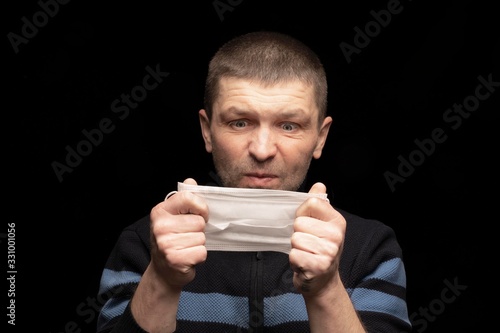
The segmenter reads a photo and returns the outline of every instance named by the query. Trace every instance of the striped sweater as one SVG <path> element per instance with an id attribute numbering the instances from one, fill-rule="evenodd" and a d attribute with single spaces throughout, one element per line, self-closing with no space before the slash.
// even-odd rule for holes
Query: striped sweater
<path id="1" fill-rule="evenodd" d="M 209 251 L 207 261 L 197 266 L 195 279 L 184 287 L 180 299 L 177 316 L 177 332 L 295 332 L 310 332 L 307 313 L 303 298 L 294 288 L 287 254 L 277 252 L 237 252 Z M 341 278 L 360 317 L 368 332 L 411 332 L 406 301 L 406 277 L 402 256 L 402 250 L 392 229 L 379 221 L 366 219 L 338 209 L 347 221 L 346 236 L 339 270 Z M 102 274 L 98 296 L 106 301 L 100 312 L 97 324 L 97 333 L 118 332 L 144 332 L 134 320 L 129 308 L 129 302 L 138 283 L 150 260 L 149 216 L 145 216 L 122 231 L 108 259 Z"/>

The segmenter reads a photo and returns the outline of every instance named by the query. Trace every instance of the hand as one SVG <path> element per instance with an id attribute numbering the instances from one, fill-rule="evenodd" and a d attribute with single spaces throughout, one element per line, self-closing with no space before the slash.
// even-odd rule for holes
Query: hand
<path id="1" fill-rule="evenodd" d="M 208 218 L 208 207 L 203 198 L 186 191 L 177 193 L 155 206 L 151 212 L 151 264 L 157 276 L 162 279 L 168 286 L 181 289 L 186 284 L 194 279 L 196 265 L 206 260 L 207 252 L 205 245 L 205 236 L 204 231 L 206 222 Z M 183 183 L 197 185 L 194 179 L 188 178 Z"/>
<path id="2" fill-rule="evenodd" d="M 346 228 L 346 222 L 343 216 L 332 207 L 328 201 L 318 198 L 308 198 L 297 210 L 294 225 L 294 232 L 291 238 L 291 250 L 289 258 L 294 275 L 293 281 L 296 288 L 305 296 L 312 296 L 319 295 L 338 282 L 338 270 Z M 308 193 L 326 193 L 326 186 L 321 183 L 315 183 Z"/>

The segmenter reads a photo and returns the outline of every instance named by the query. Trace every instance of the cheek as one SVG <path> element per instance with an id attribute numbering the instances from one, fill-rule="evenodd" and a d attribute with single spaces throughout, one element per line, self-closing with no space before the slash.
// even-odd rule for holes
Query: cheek
<path id="1" fill-rule="evenodd" d="M 294 145 L 290 143 L 287 145 L 283 145 L 280 147 L 280 151 L 284 159 L 290 166 L 290 168 L 293 164 L 296 168 L 300 169 L 309 164 L 309 163 L 313 156 L 314 150 L 314 146 L 308 145 Z"/>
<path id="2" fill-rule="evenodd" d="M 245 146 L 243 142 L 232 136 L 228 137 L 221 136 L 223 137 L 214 137 L 212 141 L 213 149 L 215 153 L 216 151 L 219 155 L 222 154 L 227 158 L 234 157 L 240 155 L 245 152 Z"/>
<path id="3" fill-rule="evenodd" d="M 305 139 L 299 138 L 301 139 L 289 140 L 284 140 L 279 143 L 279 149 L 288 155 L 294 156 L 298 158 L 304 158 L 310 156 L 313 152 L 315 148 L 315 145 Z"/>

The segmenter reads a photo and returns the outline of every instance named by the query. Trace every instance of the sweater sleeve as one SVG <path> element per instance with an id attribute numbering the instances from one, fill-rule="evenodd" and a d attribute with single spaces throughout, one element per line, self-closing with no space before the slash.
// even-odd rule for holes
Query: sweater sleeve
<path id="1" fill-rule="evenodd" d="M 149 217 L 145 217 L 123 230 L 119 236 L 117 241 L 108 258 L 101 276 L 100 284 L 98 294 L 99 299 L 106 300 L 100 311 L 97 323 L 97 333 L 105 333 L 118 332 L 125 333 L 129 332 L 134 333 L 146 332 L 140 328 L 133 317 L 129 307 L 130 301 L 143 273 L 147 267 L 150 261 L 149 224 Z"/>
<path id="2" fill-rule="evenodd" d="M 342 212 L 347 221 L 347 230 L 341 266 L 343 280 L 352 302 L 368 332 L 398 333 L 411 332 L 412 328 L 408 315 L 406 296 L 406 276 L 402 253 L 402 249 L 399 244 L 393 229 L 377 220 L 364 219 L 348 213 Z"/>

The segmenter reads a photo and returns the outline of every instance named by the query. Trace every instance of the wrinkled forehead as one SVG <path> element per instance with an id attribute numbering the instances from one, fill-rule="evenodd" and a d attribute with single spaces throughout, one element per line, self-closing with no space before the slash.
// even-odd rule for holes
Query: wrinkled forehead
<path id="1" fill-rule="evenodd" d="M 316 118 L 319 112 L 315 102 L 313 90 L 311 86 L 299 81 L 277 83 L 273 85 L 247 80 L 228 78 L 221 81 L 219 92 L 214 104 L 214 112 L 217 117 L 224 115 L 241 116 L 254 116 L 258 115 L 271 117 L 273 115 L 282 118 L 290 117 L 299 119 Z"/>
<path id="2" fill-rule="evenodd" d="M 220 78 L 218 92 L 215 101 L 220 103 L 227 99 L 244 98 L 249 98 L 265 100 L 268 99 L 277 102 L 289 100 L 301 100 L 308 103 L 314 100 L 314 89 L 313 87 L 299 80 L 273 83 L 263 82 L 254 80 L 229 77 Z"/>

